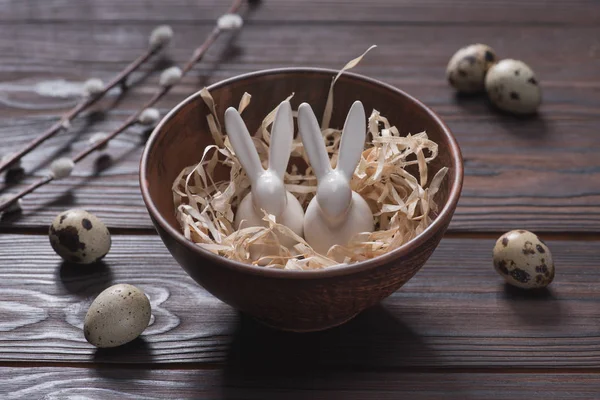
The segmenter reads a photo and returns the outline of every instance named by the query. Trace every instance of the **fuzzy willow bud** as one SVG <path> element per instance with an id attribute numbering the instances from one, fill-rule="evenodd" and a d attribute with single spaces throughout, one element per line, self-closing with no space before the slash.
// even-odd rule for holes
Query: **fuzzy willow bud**
<path id="1" fill-rule="evenodd" d="M 88 141 L 91 146 L 94 146 L 105 139 L 108 135 L 107 134 L 102 132 L 99 132 L 94 134 L 90 137 Z M 105 143 L 105 144 L 98 148 L 98 150 L 103 150 L 107 148 L 108 144 L 109 143 Z"/>
<path id="2" fill-rule="evenodd" d="M 54 179 L 62 179 L 67 177 L 71 175 L 73 169 L 75 164 L 70 158 L 64 157 L 65 158 L 60 158 L 53 161 L 50 167 L 51 173 Z"/>
<path id="3" fill-rule="evenodd" d="M 230 14 L 225 14 L 220 17 L 217 22 L 218 28 L 222 30 L 235 30 L 240 29 L 243 25 L 243 20 L 241 16 L 237 14 L 229 13 Z"/>
<path id="4" fill-rule="evenodd" d="M 149 37 L 149 43 L 151 48 L 154 49 L 164 46 L 169 43 L 173 36 L 173 32 L 172 28 L 168 25 L 160 25 L 154 29 L 151 33 Z"/>
<path id="5" fill-rule="evenodd" d="M 164 87 L 168 87 L 176 84 L 182 77 L 182 71 L 178 66 L 174 66 L 164 70 L 161 74 L 159 84 Z"/>
<path id="6" fill-rule="evenodd" d="M 103 92 L 104 88 L 104 84 L 103 81 L 97 78 L 93 78 L 89 79 L 84 83 L 83 90 L 86 96 L 94 96 L 99 94 Z"/>
<path id="7" fill-rule="evenodd" d="M 139 122 L 144 125 L 148 126 L 152 126 L 154 125 L 159 121 L 160 117 L 160 112 L 155 108 L 148 108 L 144 110 L 143 110 L 139 117 Z"/>

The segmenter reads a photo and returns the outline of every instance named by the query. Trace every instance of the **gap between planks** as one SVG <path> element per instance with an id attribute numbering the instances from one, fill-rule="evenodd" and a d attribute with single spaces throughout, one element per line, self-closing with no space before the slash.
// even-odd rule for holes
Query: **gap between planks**
<path id="1" fill-rule="evenodd" d="M 494 374 L 566 374 L 600 374 L 600 368 L 576 368 L 556 368 L 550 367 L 546 368 L 500 367 L 477 368 L 471 367 L 421 367 L 415 366 L 399 367 L 387 366 L 383 367 L 373 366 L 365 367 L 323 366 L 323 369 L 340 371 L 355 372 L 396 372 L 438 374 L 456 373 L 469 374 L 479 373 Z M 0 361 L 0 368 L 74 368 L 101 369 L 150 370 L 218 370 L 227 367 L 226 363 L 200 363 L 196 362 L 186 363 L 156 363 L 152 364 L 138 363 L 113 363 L 81 362 L 46 362 Z"/>
<path id="2" fill-rule="evenodd" d="M 434 26 L 438 27 L 451 26 L 465 27 L 468 23 L 469 27 L 533 27 L 579 28 L 586 27 L 596 28 L 598 24 L 591 22 L 587 22 L 531 21 L 445 21 L 434 20 L 406 21 L 372 20 L 289 20 L 281 21 L 265 19 L 248 19 L 244 21 L 244 25 L 257 27 L 296 26 L 325 26 L 329 27 L 368 26 L 385 27 L 392 26 L 396 27 L 403 26 L 409 27 L 413 26 L 422 27 Z M 117 26 L 125 25 L 154 26 L 158 24 L 168 24 L 174 26 L 213 27 L 215 19 L 181 20 L 172 19 L 150 20 L 133 19 L 125 20 L 103 20 L 93 19 L 89 20 L 79 19 L 75 21 L 71 19 L 34 19 L 12 20 L 0 19 L 0 23 L 5 26 L 18 25 L 86 25 L 92 23 L 96 25 Z"/>
<path id="3" fill-rule="evenodd" d="M 544 240 L 581 241 L 600 241 L 600 233 L 592 232 L 581 232 L 573 231 L 571 232 L 543 232 L 539 234 Z M 496 239 L 506 232 L 497 231 L 482 232 L 476 231 L 454 231 L 450 230 L 445 233 L 444 238 L 449 239 Z M 35 235 L 48 235 L 48 227 L 18 227 L 4 227 L 0 228 L 0 234 Z M 108 227 L 112 235 L 149 236 L 153 236 L 157 235 L 156 231 L 151 228 L 130 228 Z"/>
<path id="4" fill-rule="evenodd" d="M 48 235 L 49 226 L 27 227 L 0 227 L 0 234 L 31 235 Z M 154 236 L 158 233 L 152 228 L 131 228 L 109 227 L 110 235 L 120 235 L 143 236 Z"/>

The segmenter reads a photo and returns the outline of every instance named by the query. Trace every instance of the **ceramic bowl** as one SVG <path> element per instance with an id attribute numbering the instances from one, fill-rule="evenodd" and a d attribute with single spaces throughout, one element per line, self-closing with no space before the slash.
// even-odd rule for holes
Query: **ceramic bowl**
<path id="1" fill-rule="evenodd" d="M 439 144 L 439 156 L 432 162 L 430 171 L 436 171 L 443 166 L 449 167 L 449 172 L 436 199 L 441 208 L 433 223 L 417 237 L 403 246 L 380 257 L 346 266 L 314 271 L 286 271 L 242 264 L 211 253 L 189 241 L 184 237 L 176 220 L 171 189 L 173 182 L 182 169 L 199 161 L 206 146 L 213 144 L 206 117 L 209 111 L 198 92 L 187 98 L 168 113 L 155 129 L 148 141 L 141 161 L 140 176 L 141 192 L 152 220 L 165 245 L 177 261 L 197 283 L 222 301 L 270 326 L 283 330 L 302 331 L 322 330 L 344 323 L 365 309 L 376 304 L 400 288 L 422 267 L 438 245 L 451 220 L 461 192 L 463 173 L 462 159 L 457 142 L 447 127 L 435 113 L 413 97 L 391 86 L 357 74 L 345 73 L 336 84 L 331 126 L 342 127 L 348 110 L 355 100 L 362 101 L 368 113 L 374 108 L 378 110 L 400 129 L 402 134 L 427 131 L 429 137 Z M 209 89 L 215 101 L 220 120 L 227 107 L 238 104 L 244 92 L 252 94 L 252 102 L 243 115 L 250 132 L 255 132 L 265 115 L 292 93 L 296 93 L 291 101 L 295 110 L 302 101 L 310 103 L 318 117 L 324 108 L 330 84 L 337 71 L 305 68 L 260 71 L 235 77 L 212 85 Z M 221 177 L 228 177 L 224 170 Z"/>

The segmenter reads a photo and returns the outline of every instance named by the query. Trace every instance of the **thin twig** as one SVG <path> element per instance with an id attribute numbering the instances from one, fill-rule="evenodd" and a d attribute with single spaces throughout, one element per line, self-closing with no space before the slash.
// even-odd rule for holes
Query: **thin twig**
<path id="1" fill-rule="evenodd" d="M 103 139 L 77 154 L 72 159 L 73 163 L 77 163 L 86 157 L 104 146 L 118 135 L 133 126 L 139 123 L 139 118 L 144 110 L 153 106 L 163 97 L 164 97 L 176 83 L 168 86 L 161 86 L 153 96 L 142 106 L 135 112 L 128 117 L 119 127 L 109 134 Z M 182 78 L 192 69 L 194 65 L 201 61 L 204 56 L 211 46 L 223 31 L 217 24 L 201 46 L 196 49 L 192 56 L 182 69 Z M 40 179 L 0 204 L 0 212 L 8 208 L 11 204 L 40 187 L 51 182 L 56 178 L 51 174 Z M 243 0 L 234 0 L 229 9 L 228 13 L 232 14 L 237 12 L 243 3 Z"/>
<path id="2" fill-rule="evenodd" d="M 11 198 L 6 202 L 0 205 L 0 211 L 7 207 L 15 201 L 24 196 L 34 191 L 38 188 L 50 182 L 53 178 L 51 175 L 44 177 L 33 183 L 28 186 L 19 193 L 19 197 Z"/>
<path id="3" fill-rule="evenodd" d="M 45 141 L 59 133 L 62 129 L 67 129 L 71 121 L 77 117 L 82 112 L 96 103 L 110 90 L 118 85 L 123 85 L 126 81 L 129 75 L 132 73 L 151 57 L 165 47 L 164 45 L 153 47 L 149 47 L 145 52 L 132 62 L 118 74 L 98 93 L 94 95 L 87 96 L 71 109 L 64 114 L 59 121 L 54 124 L 39 136 L 30 142 L 19 151 L 7 157 L 4 162 L 0 162 L 0 172 L 4 171 L 10 165 L 19 160 L 36 148 Z"/>
<path id="4" fill-rule="evenodd" d="M 129 128 L 137 124 L 139 121 L 140 114 L 146 109 L 157 103 L 163 96 L 167 94 L 173 85 L 169 86 L 161 87 L 142 107 L 132 114 L 115 130 L 109 134 L 102 140 L 89 147 L 77 154 L 72 159 L 75 164 L 90 154 L 96 151 L 104 146 L 115 137 Z M 0 204 L 0 211 L 2 209 Z"/>

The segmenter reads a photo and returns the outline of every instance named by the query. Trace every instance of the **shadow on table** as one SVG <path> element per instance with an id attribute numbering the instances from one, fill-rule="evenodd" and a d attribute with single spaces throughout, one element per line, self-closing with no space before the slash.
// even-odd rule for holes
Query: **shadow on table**
<path id="1" fill-rule="evenodd" d="M 411 381 L 407 376 L 416 373 L 411 367 L 418 365 L 435 365 L 436 355 L 416 333 L 398 317 L 393 315 L 383 306 L 379 305 L 364 312 L 346 324 L 323 332 L 303 333 L 282 332 L 267 327 L 242 314 L 228 353 L 222 381 L 222 398 L 231 399 L 246 396 L 253 398 L 285 398 L 285 393 L 293 393 L 293 399 L 319 397 L 316 392 L 327 393 L 327 398 L 334 398 L 337 391 L 348 393 L 380 388 L 384 390 L 399 389 Z M 446 389 L 453 393 L 460 389 L 451 382 Z M 457 393 L 462 400 L 467 398 L 463 393 Z"/>
<path id="2" fill-rule="evenodd" d="M 152 349 L 149 343 L 143 337 L 139 337 L 128 344 L 114 348 L 96 349 L 93 358 L 94 373 L 105 379 L 114 380 L 132 380 L 145 378 L 151 371 L 150 366 L 153 361 Z M 123 362 L 131 363 L 131 368 L 123 368 Z M 115 368 L 114 364 L 119 364 L 119 368 Z"/>
<path id="3" fill-rule="evenodd" d="M 502 127 L 504 131 L 520 139 L 530 142 L 536 142 L 547 137 L 549 132 L 549 127 L 542 114 L 538 113 L 529 115 L 515 115 L 497 109 L 490 106 L 490 111 L 494 116 L 493 122 Z"/>
<path id="4" fill-rule="evenodd" d="M 489 104 L 484 93 L 468 93 L 456 92 L 454 95 L 454 102 L 466 112 L 470 114 L 481 113 L 482 104 Z"/>
<path id="5" fill-rule="evenodd" d="M 505 283 L 504 286 L 503 296 L 509 306 L 516 315 L 528 325 L 543 326 L 560 326 L 563 321 L 564 314 L 561 309 L 561 302 L 549 288 L 524 290 Z"/>
<path id="6" fill-rule="evenodd" d="M 57 285 L 62 291 L 76 296 L 82 298 L 86 298 L 93 295 L 96 295 L 111 285 L 113 281 L 113 275 L 111 269 L 105 262 L 101 261 L 88 265 L 79 265 L 65 261 L 60 264 L 55 273 Z"/>
<path id="7" fill-rule="evenodd" d="M 476 116 L 489 115 L 491 122 L 501 127 L 503 130 L 511 135 L 527 141 L 535 141 L 543 138 L 547 136 L 549 131 L 548 123 L 544 117 L 543 113 L 537 113 L 525 115 L 516 115 L 499 109 L 493 105 L 484 93 L 467 94 L 463 93 L 456 93 L 454 98 L 455 104 L 463 110 L 466 114 Z"/>

